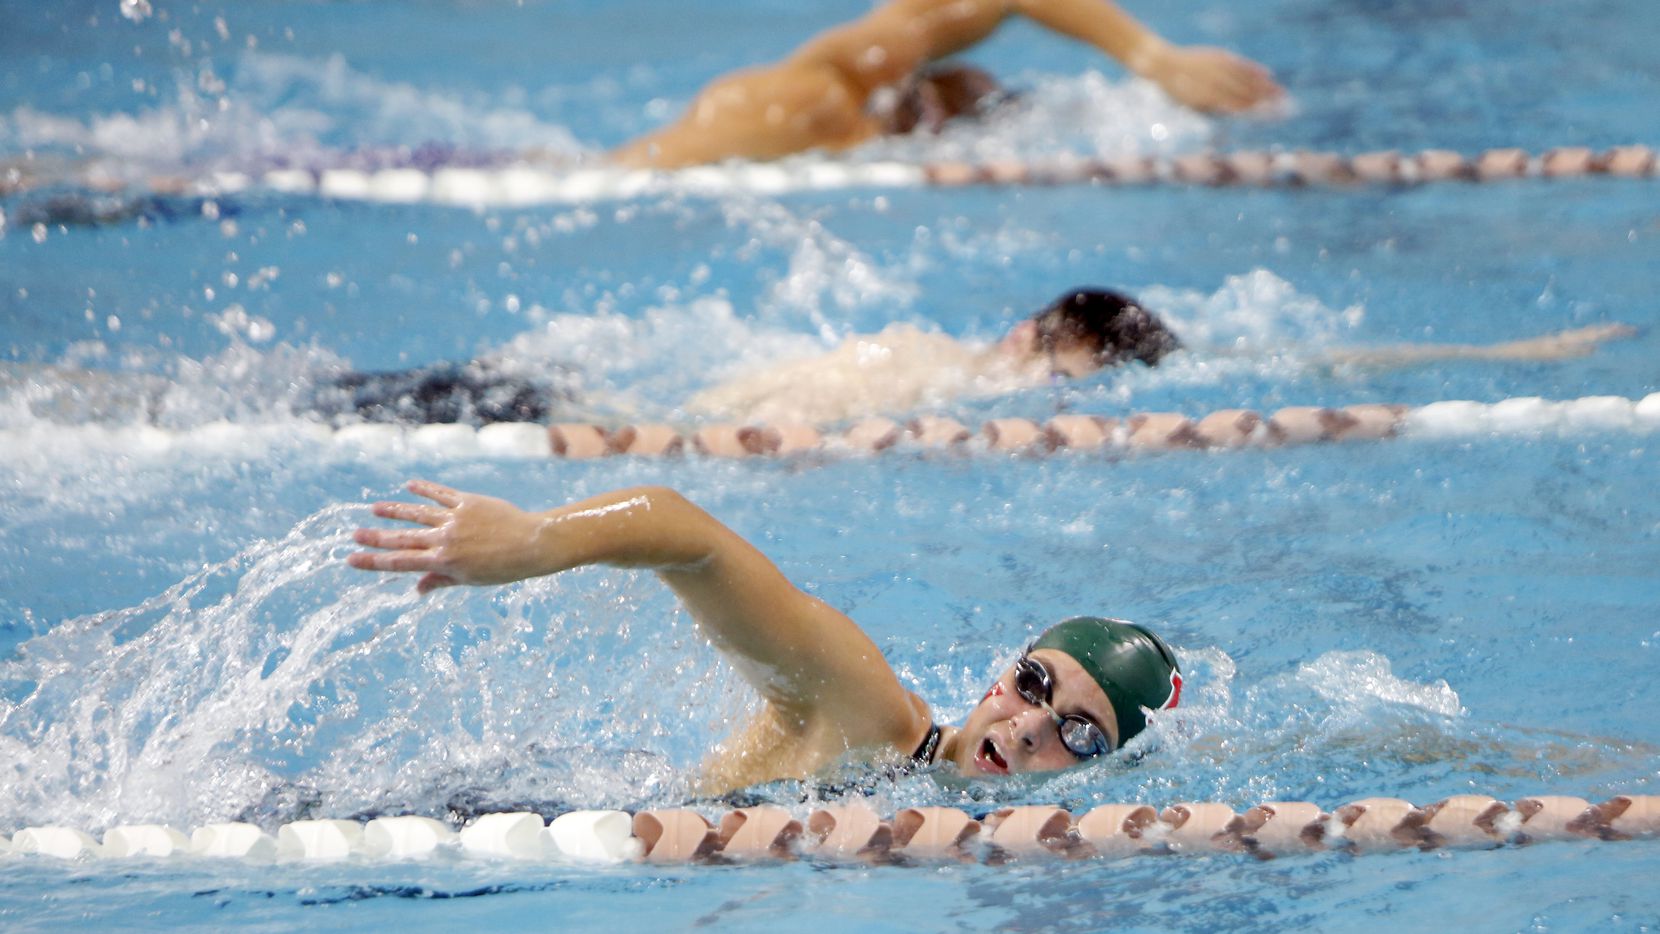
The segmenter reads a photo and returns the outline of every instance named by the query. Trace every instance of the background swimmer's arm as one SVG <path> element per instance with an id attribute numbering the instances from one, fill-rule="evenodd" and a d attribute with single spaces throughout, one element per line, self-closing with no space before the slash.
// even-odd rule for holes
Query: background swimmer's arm
<path id="1" fill-rule="evenodd" d="M 1263 66 L 1222 49 L 1195 46 L 1183 47 L 1169 43 L 1108 0 L 1011 0 L 1010 8 L 1056 32 L 1084 41 L 1124 64 L 1131 71 L 1156 83 L 1176 101 L 1202 111 L 1219 112 L 1240 111 L 1284 94 Z"/>
<path id="2" fill-rule="evenodd" d="M 543 513 L 528 513 L 498 498 L 461 492 L 427 481 L 412 481 L 408 489 L 438 504 L 376 502 L 374 514 L 426 527 L 417 529 L 358 529 L 355 541 L 378 550 L 353 553 L 347 561 L 357 569 L 424 573 L 417 586 L 421 592 L 459 584 L 501 584 L 593 564 L 652 569 L 678 594 L 709 638 L 753 685 L 787 716 L 832 720 L 853 744 L 914 741 L 920 730 L 909 696 L 876 647 L 849 617 L 793 586 L 768 559 L 741 537 L 671 489 L 650 487 L 611 492 Z"/>
<path id="3" fill-rule="evenodd" d="M 1631 326 L 1615 323 L 1569 330 L 1534 338 L 1488 345 L 1434 344 L 1406 344 L 1372 348 L 1337 349 L 1325 353 L 1325 359 L 1330 365 L 1384 368 L 1403 367 L 1444 360 L 1500 360 L 1551 361 L 1582 357 L 1594 352 L 1602 342 L 1630 337 L 1638 333 Z"/>

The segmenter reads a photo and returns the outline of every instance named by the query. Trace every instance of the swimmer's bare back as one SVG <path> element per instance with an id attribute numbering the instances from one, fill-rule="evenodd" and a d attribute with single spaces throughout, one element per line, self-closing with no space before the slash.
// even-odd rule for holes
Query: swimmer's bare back
<path id="1" fill-rule="evenodd" d="M 611 154 L 612 160 L 628 166 L 674 168 L 735 158 L 772 159 L 812 149 L 845 150 L 880 134 L 881 122 L 869 112 L 871 100 L 879 89 L 899 85 L 929 62 L 960 52 L 989 37 L 1008 16 L 1021 14 L 1056 32 L 1086 42 L 1159 85 L 1177 101 L 1201 110 L 1228 113 L 1280 96 L 1281 90 L 1263 67 L 1220 49 L 1175 47 L 1157 36 L 1108 0 L 892 0 L 862 18 L 819 34 L 780 62 L 732 73 L 709 84 L 677 122 L 622 146 Z"/>

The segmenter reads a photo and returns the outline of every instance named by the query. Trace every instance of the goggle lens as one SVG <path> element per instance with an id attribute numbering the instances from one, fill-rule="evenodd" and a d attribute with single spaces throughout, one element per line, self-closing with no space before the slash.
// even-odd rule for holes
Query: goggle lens
<path id="1" fill-rule="evenodd" d="M 1063 744 L 1071 753 L 1082 760 L 1111 751 L 1110 743 L 1103 732 L 1095 723 L 1079 715 L 1060 716 L 1052 709 L 1053 677 L 1043 663 L 1027 654 L 1017 659 L 1014 668 L 1014 686 L 1017 693 L 1027 702 L 1044 708 L 1057 722 L 1057 728 Z"/>
<path id="2" fill-rule="evenodd" d="M 1089 758 L 1110 751 L 1108 739 L 1093 722 L 1078 716 L 1071 715 L 1064 718 L 1059 727 L 1061 739 L 1069 751 L 1080 758 Z"/>

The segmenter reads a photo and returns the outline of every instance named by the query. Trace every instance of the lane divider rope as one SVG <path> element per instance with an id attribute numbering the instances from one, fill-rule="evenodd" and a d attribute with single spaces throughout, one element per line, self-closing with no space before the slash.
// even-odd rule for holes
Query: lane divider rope
<path id="1" fill-rule="evenodd" d="M 39 427 L 0 430 L 0 449 L 34 453 L 76 443 L 142 454 L 241 452 L 302 442 L 345 453 L 378 456 L 590 459 L 613 456 L 665 457 L 689 455 L 722 458 L 814 456 L 860 456 L 886 452 L 1006 453 L 1032 455 L 1067 452 L 1119 454 L 1177 450 L 1223 450 L 1394 438 L 1431 439 L 1507 436 L 1582 436 L 1597 432 L 1651 433 L 1660 429 L 1660 391 L 1637 400 L 1616 396 L 1594 396 L 1562 401 L 1523 396 L 1491 403 L 1451 400 L 1416 407 L 1370 403 L 1336 408 L 1291 406 L 1265 416 L 1247 409 L 1220 410 L 1195 418 L 1167 411 L 1127 415 L 1061 414 L 1041 423 L 1014 417 L 986 419 L 977 430 L 946 416 L 922 416 L 902 421 L 881 417 L 865 418 L 837 431 L 801 424 L 715 424 L 684 430 L 664 423 L 611 427 L 588 423 L 497 423 L 478 428 L 463 424 L 405 425 L 363 422 L 336 428 L 314 422 L 265 425 L 219 422 L 177 432 L 152 426 L 61 426 L 44 435 Z"/>
<path id="2" fill-rule="evenodd" d="M 476 818 L 456 832 L 445 822 L 421 816 L 380 817 L 369 821 L 301 820 L 281 825 L 274 836 L 250 823 L 211 823 L 187 835 L 164 825 L 122 825 L 107 830 L 101 843 L 82 830 L 60 826 L 28 827 L 0 840 L 0 856 L 35 854 L 63 859 L 193 856 L 279 860 L 406 859 L 442 856 L 585 863 L 731 861 L 805 858 L 830 861 L 921 862 L 945 860 L 996 863 L 1031 857 L 1086 858 L 1237 853 L 1264 859 L 1333 850 L 1356 852 L 1520 845 L 1549 840 L 1623 840 L 1660 836 L 1660 796 L 1617 795 L 1597 804 L 1572 796 L 1533 796 L 1506 803 L 1484 795 L 1465 794 L 1420 807 L 1402 799 L 1372 796 L 1326 811 L 1310 802 L 1267 802 L 1236 812 L 1224 802 L 1181 802 L 1159 810 L 1147 804 L 1107 804 L 1079 816 L 1057 806 L 1006 807 L 977 818 L 951 807 L 908 807 L 885 819 L 862 801 L 817 808 L 803 820 L 782 806 L 766 805 L 729 810 L 714 821 L 691 809 L 573 811 L 548 820 L 534 812 L 492 813 Z"/>
<path id="3" fill-rule="evenodd" d="M 1074 185 L 1130 186 L 1281 187 L 1409 186 L 1441 182 L 1483 183 L 1522 179 L 1563 179 L 1593 176 L 1645 179 L 1660 174 L 1656 151 L 1645 145 L 1622 145 L 1599 151 L 1579 146 L 1556 147 L 1536 154 L 1515 148 L 1494 148 L 1468 156 L 1451 150 L 1381 151 L 1355 154 L 1315 151 L 1198 152 L 1174 156 L 1064 157 L 1041 161 L 933 162 L 832 162 L 732 163 L 667 172 L 600 167 L 561 167 L 522 162 L 499 166 L 280 168 L 259 172 L 219 171 L 199 178 L 157 177 L 137 186 L 89 175 L 75 183 L 96 190 L 212 198 L 260 190 L 346 201 L 439 204 L 483 208 L 617 200 L 662 193 L 720 194 L 730 192 L 779 194 L 796 191 L 865 188 Z M 0 179 L 0 197 L 39 183 Z"/>

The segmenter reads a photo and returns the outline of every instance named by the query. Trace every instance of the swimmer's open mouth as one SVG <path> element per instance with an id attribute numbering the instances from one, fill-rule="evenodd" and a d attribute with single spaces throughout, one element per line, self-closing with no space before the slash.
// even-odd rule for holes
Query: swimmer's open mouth
<path id="1" fill-rule="evenodd" d="M 975 759 L 976 765 L 983 771 L 994 774 L 1009 774 L 1009 768 L 1007 762 L 999 752 L 992 738 L 988 736 L 983 741 Z"/>

